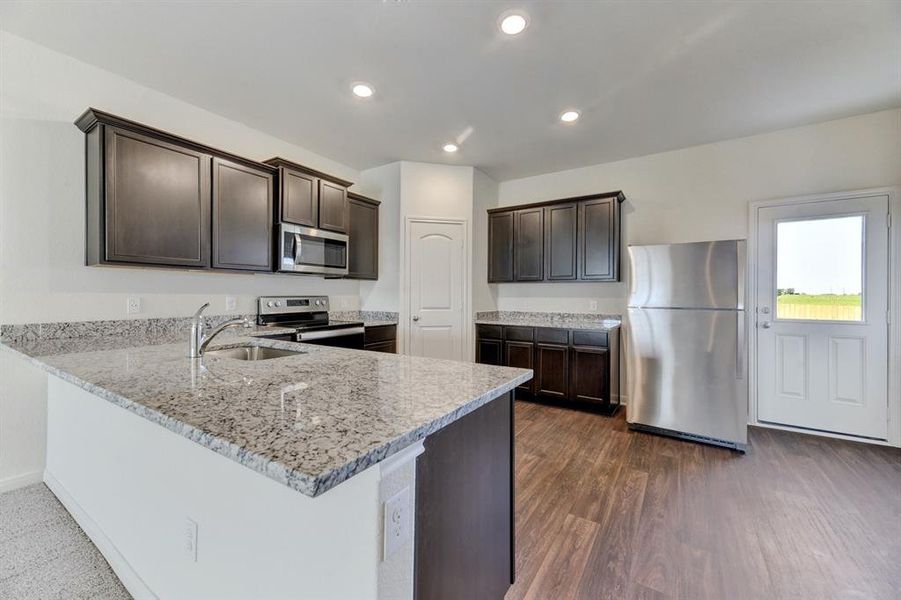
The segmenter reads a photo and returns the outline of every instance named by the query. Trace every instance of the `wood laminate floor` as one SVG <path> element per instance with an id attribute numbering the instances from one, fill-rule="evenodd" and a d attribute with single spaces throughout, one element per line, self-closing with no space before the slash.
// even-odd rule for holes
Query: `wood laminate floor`
<path id="1" fill-rule="evenodd" d="M 848 599 L 901 600 L 901 450 L 761 428 L 751 428 L 748 455 L 628 430 L 622 412 L 611 419 L 589 413 L 526 402 L 516 402 L 517 579 L 505 600 L 582 598 L 587 599 Z"/>

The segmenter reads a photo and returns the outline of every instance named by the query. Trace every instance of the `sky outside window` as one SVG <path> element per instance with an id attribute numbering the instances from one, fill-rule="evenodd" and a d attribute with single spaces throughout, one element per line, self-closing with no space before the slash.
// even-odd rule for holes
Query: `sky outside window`
<path id="1" fill-rule="evenodd" d="M 777 224 L 777 318 L 833 320 L 861 320 L 862 256 L 864 218 L 860 216 L 781 222 Z"/>

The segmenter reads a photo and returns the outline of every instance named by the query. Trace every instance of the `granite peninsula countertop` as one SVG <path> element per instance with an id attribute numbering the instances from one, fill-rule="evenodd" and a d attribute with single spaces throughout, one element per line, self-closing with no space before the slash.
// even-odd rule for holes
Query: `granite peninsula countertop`
<path id="1" fill-rule="evenodd" d="M 129 339 L 111 336 L 88 339 L 53 339 L 1 342 L 8 351 L 16 352 L 47 371 L 94 394 L 307 495 L 316 497 L 347 479 L 438 430 L 531 378 L 531 370 L 275 341 L 254 336 L 273 333 L 271 328 L 234 331 L 214 341 L 209 350 L 245 344 L 297 350 L 305 354 L 255 362 L 207 356 L 201 365 L 186 357 L 186 340 L 164 335 Z"/>
<path id="2" fill-rule="evenodd" d="M 576 313 L 513 312 L 491 312 L 489 313 L 478 313 L 475 322 L 477 324 L 503 325 L 533 327 L 557 328 L 600 331 L 611 331 L 621 326 L 621 321 L 618 315 L 599 315 Z"/>

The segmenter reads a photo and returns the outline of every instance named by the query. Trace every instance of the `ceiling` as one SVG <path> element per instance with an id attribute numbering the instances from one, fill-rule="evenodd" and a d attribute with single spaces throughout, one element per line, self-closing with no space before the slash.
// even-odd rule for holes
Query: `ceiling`
<path id="1" fill-rule="evenodd" d="M 411 0 L 358 2 L 12 2 L 0 6 L 1 28 L 362 170 L 397 160 L 474 165 L 498 180 L 567 169 L 901 106 L 901 2 L 481 2 Z M 505 37 L 496 27 L 499 15 L 509 9 L 526 10 L 531 25 L 517 37 Z M 377 94 L 363 101 L 349 93 L 352 82 L 371 82 Z M 570 106 L 583 112 L 578 122 L 563 125 L 557 116 Z M 452 156 L 441 151 L 447 141 L 459 141 L 460 150 Z"/>

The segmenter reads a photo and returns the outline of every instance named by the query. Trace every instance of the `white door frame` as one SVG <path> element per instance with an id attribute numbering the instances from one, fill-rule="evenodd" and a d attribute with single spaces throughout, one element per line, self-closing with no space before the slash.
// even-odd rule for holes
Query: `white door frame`
<path id="1" fill-rule="evenodd" d="M 444 217 L 408 216 L 405 218 L 403 251 L 401 258 L 402 263 L 401 278 L 401 292 L 402 300 L 400 304 L 399 325 L 401 329 L 399 336 L 400 344 L 399 353 L 406 354 L 411 342 L 411 330 L 409 326 L 409 321 L 412 313 L 410 288 L 412 263 L 409 259 L 412 233 L 412 223 L 462 224 L 463 230 L 464 261 L 462 276 L 463 280 L 462 291 L 463 322 L 462 341 L 464 350 L 463 355 L 463 360 L 472 360 L 474 355 L 473 328 L 470 274 L 472 257 L 470 224 L 468 219 Z"/>
<path id="2" fill-rule="evenodd" d="M 901 189 L 895 186 L 834 193 L 808 195 L 751 202 L 749 206 L 749 231 L 747 261 L 749 299 L 748 310 L 749 352 L 749 424 L 758 426 L 883 445 L 901 447 L 901 232 L 898 227 L 892 225 L 892 215 L 901 213 Z M 760 208 L 807 203 L 815 203 L 878 195 L 887 195 L 889 199 L 889 222 L 890 226 L 888 268 L 888 303 L 890 314 L 888 337 L 888 433 L 886 442 L 833 433 L 815 432 L 803 429 L 760 422 L 758 418 L 757 339 L 756 315 L 758 279 L 757 264 L 758 238 L 758 213 Z"/>

